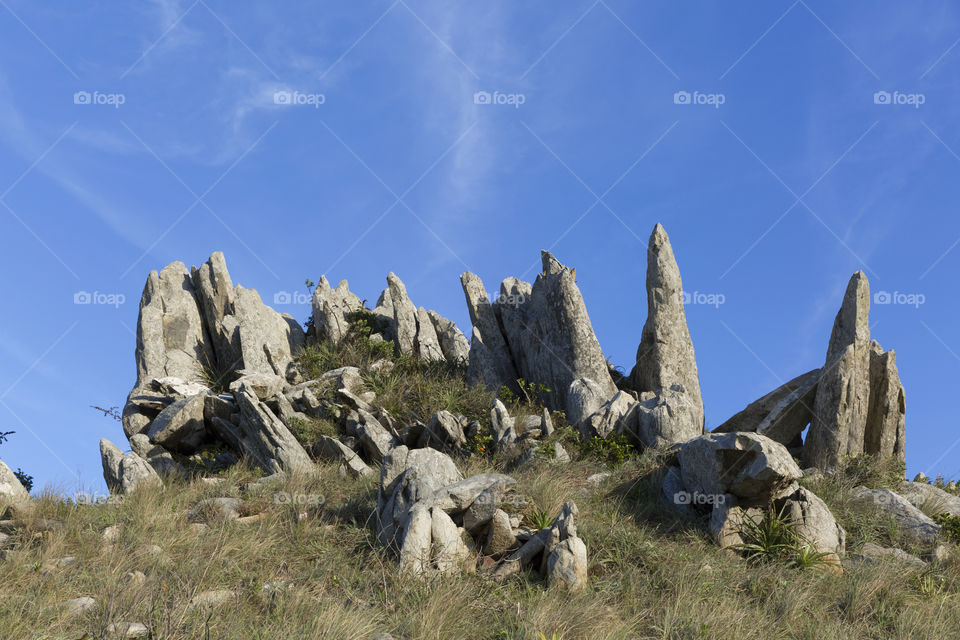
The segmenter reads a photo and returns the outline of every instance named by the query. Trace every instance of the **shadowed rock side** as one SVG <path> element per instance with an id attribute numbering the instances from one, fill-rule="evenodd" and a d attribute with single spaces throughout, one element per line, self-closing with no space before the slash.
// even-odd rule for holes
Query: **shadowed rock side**
<path id="1" fill-rule="evenodd" d="M 569 385 L 579 378 L 587 378 L 596 382 L 611 397 L 617 391 L 595 335 L 580 292 L 575 282 L 573 270 L 564 266 L 548 252 L 542 252 L 542 270 L 533 285 L 511 278 L 503 281 L 500 299 L 490 304 L 481 280 L 472 273 L 464 273 L 461 278 L 472 322 L 480 337 L 476 350 L 483 351 L 475 365 L 471 354 L 470 382 L 483 384 L 493 391 L 504 385 L 515 389 L 518 377 L 535 384 L 541 384 L 552 390 L 542 398 L 551 409 L 566 409 Z"/>
<path id="2" fill-rule="evenodd" d="M 681 391 L 699 425 L 699 433 L 690 432 L 689 437 L 694 437 L 703 432 L 704 414 L 698 372 L 694 351 L 685 316 L 682 280 L 668 236 L 662 225 L 657 224 L 650 237 L 648 247 L 646 284 L 648 312 L 631 377 L 632 386 L 638 392 L 653 392 L 658 394 L 670 389 Z"/>

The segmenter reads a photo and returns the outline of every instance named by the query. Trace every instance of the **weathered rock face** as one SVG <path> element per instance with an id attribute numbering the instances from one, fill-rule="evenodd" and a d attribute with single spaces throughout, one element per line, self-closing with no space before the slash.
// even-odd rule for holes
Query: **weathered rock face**
<path id="1" fill-rule="evenodd" d="M 174 262 L 159 272 L 154 271 L 150 273 L 143 291 L 138 322 L 136 355 L 138 387 L 145 385 L 150 379 L 172 376 L 188 381 L 202 380 L 204 365 L 214 362 L 214 356 L 205 326 L 202 320 L 189 270 L 182 262 Z"/>
<path id="2" fill-rule="evenodd" d="M 667 234 L 661 225 L 657 224 L 649 239 L 646 285 L 648 304 L 648 314 L 637 353 L 636 364 L 631 374 L 631 382 L 634 389 L 639 392 L 661 393 L 678 385 L 688 398 L 688 404 L 694 408 L 699 422 L 699 431 L 689 433 L 685 439 L 699 435 L 703 432 L 703 408 L 696 359 L 685 316 L 683 290 L 680 274 Z"/>
<path id="3" fill-rule="evenodd" d="M 846 552 L 846 532 L 836 521 L 831 511 L 821 499 L 806 488 L 799 488 L 792 494 L 777 501 L 776 508 L 790 521 L 796 523 L 796 533 L 817 552 L 832 554 L 833 564 L 839 564 L 840 557 Z"/>
<path id="4" fill-rule="evenodd" d="M 0 461 L 0 500 L 15 502 L 28 500 L 30 496 L 19 480 L 6 464 Z"/>
<path id="5" fill-rule="evenodd" d="M 433 311 L 429 311 L 428 315 L 435 329 L 443 356 L 447 361 L 455 364 L 466 365 L 469 359 L 470 343 L 461 331 L 457 328 L 456 324 Z"/>
<path id="6" fill-rule="evenodd" d="M 864 446 L 864 452 L 883 457 L 896 457 L 903 461 L 905 457 L 905 392 L 900 380 L 896 364 L 896 353 L 892 350 L 885 352 L 875 340 L 871 345 L 870 360 L 870 399 Z"/>
<path id="7" fill-rule="evenodd" d="M 349 327 L 351 316 L 363 309 L 363 303 L 359 297 L 349 291 L 349 285 L 346 279 L 341 281 L 335 289 L 331 287 L 329 281 L 322 275 L 313 293 L 312 303 L 314 326 L 317 338 L 330 340 L 334 344 L 339 344 L 345 336 Z"/>
<path id="8" fill-rule="evenodd" d="M 710 433 L 691 440 L 681 446 L 679 454 L 680 470 L 683 483 L 689 493 L 712 497 L 730 494 L 736 496 L 741 506 L 765 506 L 770 499 L 782 496 L 792 488 L 795 481 L 802 477 L 802 472 L 784 446 L 769 439 L 752 433 L 714 434 Z"/>
<path id="9" fill-rule="evenodd" d="M 473 328 L 473 337 L 469 356 L 468 383 L 472 385 L 483 384 L 488 390 L 497 391 L 501 386 L 516 387 L 516 381 L 519 376 L 506 340 L 500 325 L 495 308 L 489 299 L 482 280 L 474 274 L 467 272 L 460 276 Z"/>
<path id="10" fill-rule="evenodd" d="M 812 419 L 818 381 L 820 376 L 820 370 L 816 369 L 791 380 L 752 403 L 718 427 L 712 433 L 745 432 L 755 432 L 788 446 L 800 435 Z"/>
<path id="11" fill-rule="evenodd" d="M 232 321 L 224 325 L 224 319 L 234 314 L 234 286 L 226 265 L 223 252 L 214 252 L 207 262 L 192 270 L 192 278 L 196 297 L 200 306 L 208 333 L 211 338 L 213 350 L 218 364 L 226 369 L 242 368 L 242 355 Z"/>
<path id="12" fill-rule="evenodd" d="M 227 429 L 226 433 L 221 432 L 221 436 L 236 449 L 244 453 L 259 466 L 270 474 L 282 472 L 305 472 L 313 468 L 312 462 L 304 449 L 279 418 L 274 415 L 266 405 L 247 390 L 242 389 L 235 395 L 241 415 L 240 424 L 234 429 Z"/>
<path id="13" fill-rule="evenodd" d="M 469 273 L 462 274 L 461 278 L 472 321 L 483 342 L 475 348 L 487 352 L 478 356 L 477 368 L 483 372 L 473 374 L 471 380 L 482 381 L 492 390 L 504 384 L 515 389 L 517 378 L 545 386 L 551 390 L 543 399 L 550 409 L 566 409 L 569 386 L 578 378 L 588 378 L 596 382 L 609 398 L 617 392 L 588 316 L 580 291 L 576 285 L 574 271 L 562 265 L 549 252 L 542 252 L 543 270 L 532 286 L 515 279 L 504 280 L 499 301 L 490 304 L 479 277 Z"/>
<path id="14" fill-rule="evenodd" d="M 290 368 L 293 364 L 293 356 L 304 345 L 305 337 L 303 330 L 297 321 L 287 315 L 278 313 L 264 304 L 257 291 L 236 285 L 235 290 L 235 314 L 236 330 L 242 358 L 242 369 L 262 373 L 271 373 L 287 379 L 292 379 Z"/>
<path id="15" fill-rule="evenodd" d="M 576 426 L 595 413 L 610 399 L 607 395 L 608 390 L 593 380 L 586 378 L 579 378 L 571 383 L 567 395 L 566 414 L 568 422 L 572 425 Z"/>
<path id="16" fill-rule="evenodd" d="M 904 421 L 905 401 L 893 351 L 884 353 L 879 344 L 870 340 L 869 318 L 870 296 L 868 280 L 862 272 L 857 272 L 850 279 L 841 308 L 836 317 L 824 366 L 817 387 L 810 430 L 804 443 L 803 455 L 805 464 L 825 470 L 835 469 L 842 456 L 869 453 L 876 455 L 904 457 L 905 445 Z"/>
<path id="17" fill-rule="evenodd" d="M 193 453 L 207 438 L 207 433 L 204 422 L 205 395 L 197 395 L 177 400 L 165 408 L 150 425 L 147 435 L 153 443 L 163 446 L 167 450 L 179 451 L 185 453 Z"/>

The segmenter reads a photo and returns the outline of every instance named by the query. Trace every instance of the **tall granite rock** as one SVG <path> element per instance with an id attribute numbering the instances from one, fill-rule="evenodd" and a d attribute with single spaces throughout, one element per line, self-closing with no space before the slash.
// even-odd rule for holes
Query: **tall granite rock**
<path id="1" fill-rule="evenodd" d="M 703 434 L 704 413 L 695 354 L 685 317 L 682 280 L 668 236 L 662 225 L 657 224 L 649 238 L 646 283 L 648 312 L 630 379 L 632 387 L 640 394 L 670 395 L 674 392 L 693 418 L 692 423 L 671 434 L 671 441 L 678 442 Z"/>
<path id="2" fill-rule="evenodd" d="M 461 279 L 475 331 L 474 344 L 471 350 L 471 373 L 467 375 L 472 382 L 482 382 L 491 390 L 503 385 L 515 387 L 518 378 L 547 387 L 551 391 L 542 399 L 550 409 L 566 409 L 569 386 L 577 379 L 586 378 L 596 382 L 609 398 L 618 392 L 609 372 L 608 366 L 595 335 L 581 294 L 575 282 L 575 270 L 565 267 L 549 251 L 542 253 L 542 271 L 532 285 L 513 278 L 504 281 L 499 299 L 491 304 L 479 278 L 471 273 L 462 274 Z M 474 349 L 481 352 L 474 362 Z"/>
<path id="3" fill-rule="evenodd" d="M 843 456 L 865 453 L 880 456 L 895 456 L 903 460 L 905 452 L 905 395 L 897 370 L 895 353 L 883 351 L 877 342 L 871 341 L 869 325 L 870 293 L 868 280 L 863 272 L 858 271 L 850 278 L 840 310 L 835 320 L 825 362 L 817 388 L 810 430 L 804 444 L 803 455 L 806 464 L 822 469 L 835 469 Z"/>
<path id="4" fill-rule="evenodd" d="M 814 404 L 814 415 L 804 446 L 804 459 L 808 465 L 824 469 L 835 469 L 842 456 L 862 453 L 870 400 L 870 340 L 869 319 L 870 297 L 869 284 L 864 273 L 858 270 L 849 280 L 843 302 L 835 320 Z"/>
<path id="5" fill-rule="evenodd" d="M 812 421 L 814 404 L 821 370 L 815 369 L 791 380 L 757 400 L 713 430 L 713 433 L 748 432 L 755 432 L 770 438 L 786 446 L 791 446 Z"/>

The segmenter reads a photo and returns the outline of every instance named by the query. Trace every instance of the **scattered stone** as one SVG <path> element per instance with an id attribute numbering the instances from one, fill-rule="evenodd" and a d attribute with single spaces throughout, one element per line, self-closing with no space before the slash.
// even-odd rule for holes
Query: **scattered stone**
<path id="1" fill-rule="evenodd" d="M 566 415 L 569 423 L 576 427 L 583 421 L 597 412 L 611 399 L 607 389 L 591 379 L 585 378 L 579 378 L 571 382 L 567 395 Z"/>
<path id="2" fill-rule="evenodd" d="M 266 373 L 262 372 L 241 370 L 236 373 L 240 376 L 229 385 L 230 391 L 235 394 L 243 390 L 245 390 L 260 400 L 266 400 L 280 393 L 286 383 L 285 379 L 273 373 Z"/>
<path id="3" fill-rule="evenodd" d="M 594 474 L 586 478 L 586 485 L 592 489 L 598 489 L 612 474 L 605 472 Z"/>
<path id="4" fill-rule="evenodd" d="M 618 428 L 630 428 L 624 426 L 636 421 L 635 413 L 638 405 L 637 400 L 627 392 L 619 391 L 595 412 L 584 419 L 578 424 L 581 435 L 584 439 L 597 438 L 605 439 L 618 432 Z"/>
<path id="5" fill-rule="evenodd" d="M 509 515 L 500 509 L 496 509 L 489 523 L 488 531 L 484 548 L 484 553 L 489 556 L 499 557 L 514 547 L 517 542 Z"/>
<path id="6" fill-rule="evenodd" d="M 852 495 L 863 503 L 875 506 L 879 512 L 892 517 L 901 531 L 923 544 L 933 545 L 942 528 L 915 506 L 899 495 L 887 489 L 870 489 L 863 487 L 857 487 L 852 490 Z"/>
<path id="7" fill-rule="evenodd" d="M 116 638 L 121 639 L 125 639 L 146 637 L 150 635 L 149 629 L 143 624 L 136 622 L 121 622 L 112 624 L 107 627 L 107 637 L 112 639 Z"/>
<path id="8" fill-rule="evenodd" d="M 235 498 L 223 497 L 206 499 L 199 502 L 187 512 L 187 520 L 190 522 L 202 522 L 209 524 L 212 522 L 236 520 L 240 517 L 242 506 L 240 501 Z"/>
<path id="9" fill-rule="evenodd" d="M 138 587 L 143 586 L 146 582 L 146 576 L 142 571 L 137 570 L 124 574 L 123 581 L 128 587 Z"/>
<path id="10" fill-rule="evenodd" d="M 796 526 L 795 530 L 798 535 L 817 552 L 831 554 L 829 558 L 832 564 L 840 566 L 840 557 L 844 555 L 846 548 L 846 532 L 836 521 L 832 513 L 824 502 L 809 490 L 801 487 L 792 494 L 776 501 L 775 505 L 778 513 L 782 513 Z"/>
<path id="11" fill-rule="evenodd" d="M 312 469 L 313 465 L 307 453 L 279 418 L 272 413 L 267 405 L 248 392 L 241 389 L 235 396 L 241 413 L 240 425 L 236 427 L 216 420 L 212 423 L 217 433 L 237 450 L 245 454 L 256 464 L 269 473 L 288 472 L 306 472 Z"/>
<path id="12" fill-rule="evenodd" d="M 430 446 L 439 450 L 458 451 L 466 442 L 464 428 L 466 421 L 463 416 L 456 416 L 445 409 L 433 415 L 420 437 L 418 447 Z"/>
<path id="13" fill-rule="evenodd" d="M 237 594 L 230 590 L 209 590 L 200 593 L 193 597 L 188 603 L 187 608 L 205 608 L 210 609 L 222 606 L 234 600 Z"/>
<path id="14" fill-rule="evenodd" d="M 369 365 L 368 369 L 373 373 L 390 374 L 396 366 L 391 360 L 385 359 L 380 359 Z"/>
<path id="15" fill-rule="evenodd" d="M 374 474 L 374 470 L 365 463 L 358 454 L 335 438 L 325 436 L 321 436 L 313 448 L 314 455 L 321 459 L 337 463 L 354 477 L 364 477 Z"/>
<path id="16" fill-rule="evenodd" d="M 107 527 L 102 531 L 101 536 L 105 542 L 112 543 L 116 541 L 120 538 L 121 532 L 121 527 L 118 523 Z"/>
<path id="17" fill-rule="evenodd" d="M 860 564 L 874 564 L 886 560 L 902 563 L 913 568 L 922 569 L 927 565 L 921 559 L 897 548 L 888 548 L 882 547 L 872 542 L 868 542 L 860 549 L 859 553 L 851 557 L 847 564 L 853 568 Z"/>
<path id="18" fill-rule="evenodd" d="M 90 597 L 81 597 L 75 599 L 69 600 L 62 603 L 59 607 L 62 611 L 63 617 L 75 617 L 95 608 L 97 603 L 96 600 Z"/>

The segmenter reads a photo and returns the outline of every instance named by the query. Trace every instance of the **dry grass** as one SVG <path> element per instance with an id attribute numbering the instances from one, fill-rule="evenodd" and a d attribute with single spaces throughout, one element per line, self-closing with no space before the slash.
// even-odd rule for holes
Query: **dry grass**
<path id="1" fill-rule="evenodd" d="M 870 566 L 842 576 L 775 566 L 754 566 L 714 547 L 695 523 L 679 520 L 658 507 L 654 490 L 658 457 L 649 453 L 616 469 L 600 489 L 587 494 L 585 478 L 604 469 L 587 457 L 565 466 L 538 465 L 513 472 L 529 505 L 555 511 L 564 500 L 575 499 L 580 509 L 578 528 L 590 551 L 590 589 L 574 595 L 546 591 L 535 575 L 518 576 L 500 585 L 481 574 L 419 582 L 399 578 L 395 563 L 375 542 L 369 519 L 374 507 L 375 481 L 341 477 L 333 467 L 320 466 L 315 476 L 296 478 L 257 493 L 241 493 L 239 486 L 256 478 L 253 472 L 235 469 L 216 488 L 199 482 L 142 490 L 121 503 L 81 507 L 47 494 L 14 535 L 17 552 L 0 565 L 0 638 L 109 638 L 104 629 L 116 621 L 139 621 L 151 627 L 155 638 L 304 638 L 369 639 L 384 631 L 405 639 L 477 638 L 482 639 L 598 638 L 747 639 L 947 638 L 960 627 L 960 565 L 915 572 L 891 565 Z M 217 496 L 243 496 L 247 511 L 267 516 L 254 524 L 221 523 L 197 534 L 186 520 L 186 511 L 200 499 Z M 222 589 L 233 590 L 235 597 L 212 612 L 186 606 L 199 592 Z M 96 598 L 97 607 L 74 618 L 65 617 L 56 605 L 81 595 Z M 460 461 L 468 474 L 490 468 L 482 458 Z M 110 545 L 103 541 L 102 530 L 119 523 L 121 536 Z M 41 534 L 43 518 L 63 520 L 65 528 Z M 267 595 L 262 588 L 270 582 L 289 582 L 288 588 Z M 67 555 L 77 558 L 73 565 L 54 568 L 44 566 Z M 135 570 L 147 575 L 143 585 L 130 584 L 124 577 Z M 302 497 L 300 505 L 275 500 L 274 495 Z"/>

